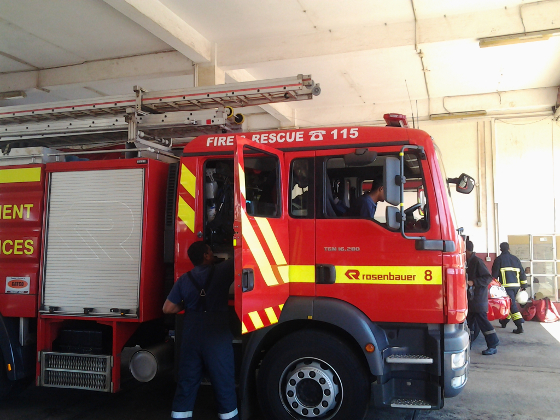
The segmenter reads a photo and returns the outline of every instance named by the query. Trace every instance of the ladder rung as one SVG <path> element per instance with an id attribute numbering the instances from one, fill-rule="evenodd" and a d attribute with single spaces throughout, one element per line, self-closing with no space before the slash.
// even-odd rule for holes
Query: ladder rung
<path id="1" fill-rule="evenodd" d="M 432 405 L 428 402 L 424 400 L 411 398 L 398 398 L 391 401 L 391 407 L 395 408 L 416 409 L 431 409 Z"/>
<path id="2" fill-rule="evenodd" d="M 433 358 L 423 355 L 418 355 L 404 354 L 402 355 L 391 355 L 385 359 L 387 363 L 398 364 L 433 364 Z"/>

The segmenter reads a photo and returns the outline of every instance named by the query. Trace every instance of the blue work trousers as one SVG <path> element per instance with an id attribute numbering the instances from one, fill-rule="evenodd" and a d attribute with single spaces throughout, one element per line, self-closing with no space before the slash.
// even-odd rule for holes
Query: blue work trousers
<path id="1" fill-rule="evenodd" d="M 235 371 L 231 332 L 228 325 L 227 312 L 188 312 L 185 316 L 184 332 L 182 340 L 178 383 L 172 407 L 172 418 L 186 419 L 191 418 L 204 369 L 209 375 L 217 400 L 219 418 L 225 420 L 239 420 L 235 387 Z"/>

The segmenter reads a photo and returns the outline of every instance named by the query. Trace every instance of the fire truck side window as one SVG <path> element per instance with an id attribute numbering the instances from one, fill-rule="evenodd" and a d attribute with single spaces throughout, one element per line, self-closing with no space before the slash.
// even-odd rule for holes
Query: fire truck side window
<path id="1" fill-rule="evenodd" d="M 375 180 L 382 182 L 383 170 L 385 156 L 378 156 L 376 160 L 370 164 L 362 166 L 347 166 L 342 157 L 333 157 L 328 159 L 325 166 L 326 170 L 324 188 L 325 194 L 324 201 L 324 216 L 328 218 L 363 218 L 357 210 L 357 201 L 363 195 L 369 193 Z M 428 205 L 425 192 L 425 186 L 420 161 L 415 154 L 405 154 L 405 174 L 407 181 L 404 187 L 405 231 L 410 232 L 420 232 L 428 230 Z M 385 217 L 387 202 L 378 201 L 373 220 L 383 226 L 386 222 Z"/>
<path id="2" fill-rule="evenodd" d="M 246 207 L 248 215 L 258 217 L 280 217 L 280 200 L 279 196 L 280 192 L 279 181 L 279 159 L 275 156 L 263 155 L 258 157 L 248 156 L 244 158 L 245 173 Z"/>
<path id="3" fill-rule="evenodd" d="M 291 164 L 290 179 L 290 216 L 300 218 L 314 218 L 313 205 L 313 168 L 313 158 L 302 158 L 300 159 L 294 159 Z"/>

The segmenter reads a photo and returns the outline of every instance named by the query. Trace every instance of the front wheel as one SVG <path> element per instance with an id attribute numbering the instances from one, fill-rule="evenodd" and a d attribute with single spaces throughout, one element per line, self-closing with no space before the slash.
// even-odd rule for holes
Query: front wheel
<path id="1" fill-rule="evenodd" d="M 0 352 L 0 401 L 4 400 L 9 396 L 13 386 L 14 382 L 8 379 L 6 368 L 6 363 L 5 365 L 4 360 L 1 350 Z"/>
<path id="2" fill-rule="evenodd" d="M 263 412 L 267 419 L 282 420 L 301 420 L 311 418 L 326 420 L 340 420 L 345 419 L 360 420 L 365 416 L 370 392 L 370 385 L 367 371 L 356 354 L 342 341 L 336 336 L 318 330 L 301 330 L 283 338 L 265 356 L 258 374 L 259 398 Z"/>

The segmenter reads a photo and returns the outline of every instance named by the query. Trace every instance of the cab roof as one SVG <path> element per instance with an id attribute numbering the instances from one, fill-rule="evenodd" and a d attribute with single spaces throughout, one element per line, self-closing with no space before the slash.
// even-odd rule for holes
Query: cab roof
<path id="1" fill-rule="evenodd" d="M 192 155 L 233 152 L 235 136 L 244 137 L 257 143 L 262 144 L 285 151 L 307 149 L 329 149 L 334 148 L 357 147 L 368 145 L 382 146 L 387 145 L 412 144 L 424 146 L 427 142 L 431 142 L 430 136 L 422 130 L 396 127 L 376 127 L 360 126 L 358 127 L 331 127 L 253 132 L 205 135 L 197 137 L 185 146 L 183 155 Z"/>

